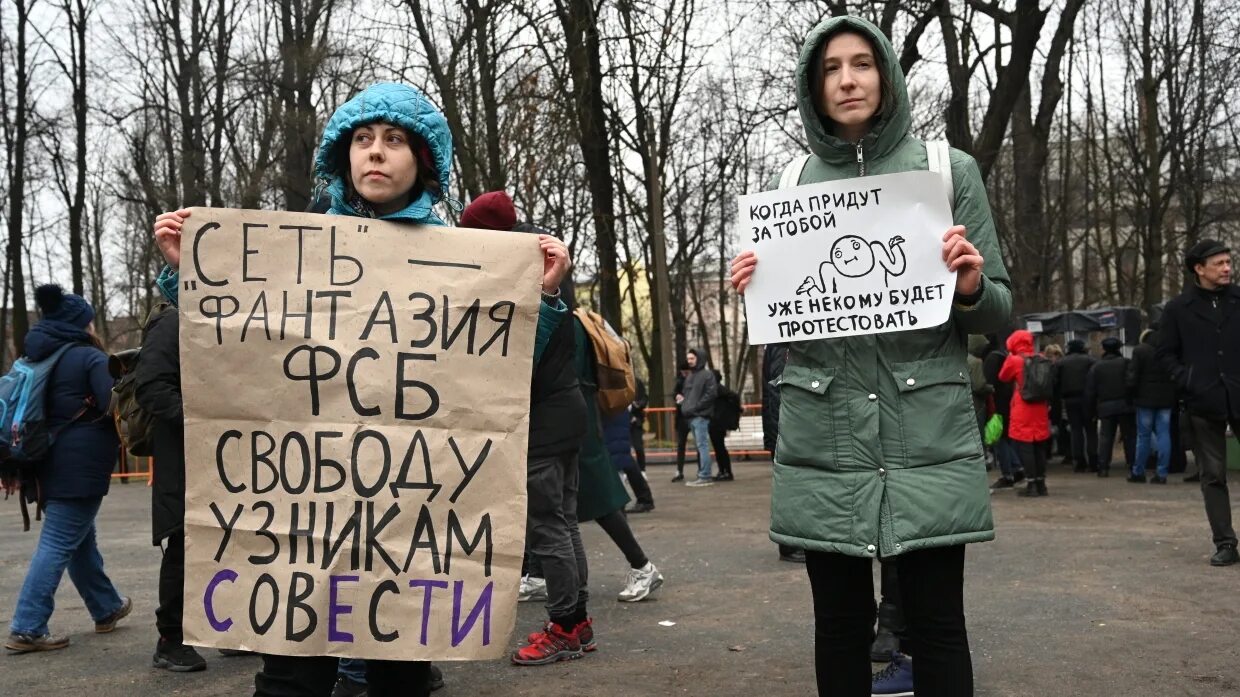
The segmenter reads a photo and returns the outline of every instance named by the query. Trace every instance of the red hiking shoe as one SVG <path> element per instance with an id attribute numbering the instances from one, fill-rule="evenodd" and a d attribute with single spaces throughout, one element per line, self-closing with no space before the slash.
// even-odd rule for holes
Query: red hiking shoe
<path id="1" fill-rule="evenodd" d="M 592 618 L 588 618 L 580 623 L 574 628 L 573 633 L 577 636 L 583 652 L 591 652 L 597 650 L 598 646 L 594 638 L 592 627 Z M 534 644 L 543 633 L 542 631 L 530 633 L 527 637 L 527 643 Z"/>
<path id="2" fill-rule="evenodd" d="M 542 665 L 579 658 L 583 655 L 582 648 L 577 631 L 565 632 L 555 623 L 548 621 L 542 631 L 533 633 L 528 637 L 530 643 L 512 654 L 512 663 L 519 665 Z"/>

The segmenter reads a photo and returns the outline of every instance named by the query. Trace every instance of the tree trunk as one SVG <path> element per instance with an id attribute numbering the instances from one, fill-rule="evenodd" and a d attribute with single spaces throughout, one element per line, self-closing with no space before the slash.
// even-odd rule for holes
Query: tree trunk
<path id="1" fill-rule="evenodd" d="M 602 316 L 619 331 L 623 332 L 617 263 L 613 184 L 608 151 L 609 135 L 605 118 L 598 20 L 592 0 L 556 0 L 556 8 L 566 39 L 568 64 L 573 86 L 573 101 L 579 133 L 579 142 L 592 200 L 592 213 L 596 235 L 595 244 L 598 261 L 599 305 Z"/>
<path id="2" fill-rule="evenodd" d="M 15 58 L 14 70 L 16 81 L 15 108 L 13 119 L 12 168 L 10 175 L 9 189 L 7 262 L 11 270 L 11 280 L 13 323 L 13 344 L 18 355 L 23 352 L 24 339 L 29 328 L 26 300 L 25 278 L 23 268 L 23 222 L 29 113 L 28 100 L 30 72 L 27 51 L 27 29 L 31 10 L 38 0 L 13 0 L 17 11 Z"/>

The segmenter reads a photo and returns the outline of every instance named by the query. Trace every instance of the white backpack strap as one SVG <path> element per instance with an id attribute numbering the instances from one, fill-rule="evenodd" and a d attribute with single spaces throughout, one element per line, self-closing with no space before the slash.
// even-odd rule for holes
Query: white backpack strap
<path id="1" fill-rule="evenodd" d="M 927 153 L 929 171 L 939 174 L 943 182 L 950 207 L 954 210 L 954 185 L 950 159 L 950 147 L 946 140 L 935 140 L 925 142 Z"/>
<path id="2" fill-rule="evenodd" d="M 808 153 L 789 163 L 784 170 L 780 178 L 779 189 L 786 189 L 799 185 L 799 181 L 805 166 L 813 155 Z"/>

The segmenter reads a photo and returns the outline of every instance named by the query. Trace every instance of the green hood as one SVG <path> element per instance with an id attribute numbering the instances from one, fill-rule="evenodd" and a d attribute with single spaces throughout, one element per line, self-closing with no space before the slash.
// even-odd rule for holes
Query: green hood
<path id="1" fill-rule="evenodd" d="M 814 62 L 818 60 L 827 38 L 845 28 L 867 36 L 877 49 L 879 59 L 894 92 L 895 106 L 889 109 L 861 143 L 868 159 L 885 157 L 908 135 L 911 124 L 911 111 L 904 75 L 899 66 L 899 60 L 890 41 L 875 25 L 859 17 L 843 16 L 823 20 L 808 35 L 801 50 L 797 68 L 797 93 L 800 115 L 811 151 L 820 158 L 832 164 L 841 164 L 856 160 L 856 145 L 830 134 L 830 120 L 819 114 L 815 106 L 811 86 Z"/>

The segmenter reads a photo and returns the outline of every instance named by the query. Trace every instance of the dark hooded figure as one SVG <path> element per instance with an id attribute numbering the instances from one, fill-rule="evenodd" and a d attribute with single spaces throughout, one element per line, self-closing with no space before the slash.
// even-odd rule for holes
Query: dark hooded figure
<path id="1" fill-rule="evenodd" d="M 693 434 L 699 455 L 698 478 L 687 483 L 688 486 L 705 486 L 713 483 L 710 447 L 710 422 L 714 412 L 715 401 L 718 393 L 718 381 L 712 371 L 708 370 L 704 355 L 697 349 L 690 349 L 686 357 L 690 372 L 685 381 L 683 396 L 678 396 L 678 402 Z"/>

